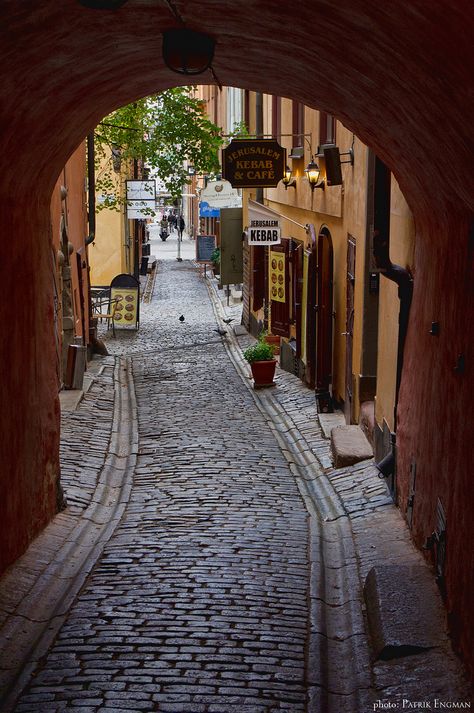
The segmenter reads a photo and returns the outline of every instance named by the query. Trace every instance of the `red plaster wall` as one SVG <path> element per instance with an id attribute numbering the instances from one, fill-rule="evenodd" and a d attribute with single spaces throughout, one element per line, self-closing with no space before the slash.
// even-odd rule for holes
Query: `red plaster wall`
<path id="1" fill-rule="evenodd" d="M 448 606 L 458 643 L 474 669 L 472 553 L 473 490 L 469 479 L 472 471 L 472 305 L 473 259 L 466 242 L 474 208 L 473 133 L 473 64 L 474 8 L 468 0 L 426 2 L 422 0 L 340 0 L 288 0 L 284 2 L 223 0 L 218 6 L 211 0 L 176 0 L 174 4 L 190 27 L 215 33 L 217 41 L 214 70 L 221 83 L 288 96 L 336 115 L 391 167 L 414 214 L 417 232 L 416 283 L 400 398 L 399 446 L 401 503 L 403 509 L 409 465 L 415 455 L 419 474 L 415 515 L 415 536 L 419 544 L 432 529 L 436 496 L 441 497 L 448 511 Z M 180 82 L 165 66 L 161 58 L 161 31 L 177 24 L 166 3 L 131 0 L 118 12 L 86 10 L 74 0 L 5 0 L 0 6 L 2 61 L 0 92 L 0 196 L 4 207 L 0 214 L 1 233 L 4 238 L 0 283 L 9 300 L 0 300 L 1 337 L 0 362 L 8 377 L 1 383 L 6 405 L 0 410 L 2 456 L 0 520 L 4 543 L 1 567 L 13 559 L 54 512 L 54 481 L 57 476 L 57 433 L 58 413 L 52 369 L 51 306 L 48 230 L 50 193 L 68 156 L 104 114 L 134 99 Z M 464 376 L 452 371 L 458 352 L 467 354 Z M 427 337 L 430 322 L 438 317 L 441 324 L 440 338 Z M 210 73 L 201 81 L 213 83 Z"/>
<path id="2" fill-rule="evenodd" d="M 474 636 L 472 621 L 472 603 L 474 596 L 474 487 L 473 480 L 474 436 L 473 400 L 474 388 L 473 348 L 474 340 L 474 232 L 469 239 L 469 223 L 461 219 L 454 208 L 441 219 L 423 222 L 419 229 L 415 259 L 416 268 L 414 293 L 400 396 L 397 437 L 399 460 L 400 509 L 405 512 L 410 468 L 413 459 L 417 464 L 415 498 L 413 518 L 413 536 L 420 548 L 436 527 L 436 507 L 438 497 L 444 506 L 447 522 L 447 607 L 451 629 L 466 658 L 473 664 Z M 464 374 L 454 371 L 460 354 L 465 355 L 466 366 Z M 433 336 L 428 333 L 434 320 L 440 323 L 440 336 Z"/>

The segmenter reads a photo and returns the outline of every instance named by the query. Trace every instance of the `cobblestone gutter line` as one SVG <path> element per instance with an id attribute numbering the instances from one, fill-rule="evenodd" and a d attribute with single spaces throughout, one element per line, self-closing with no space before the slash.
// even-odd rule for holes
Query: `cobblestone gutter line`
<path id="1" fill-rule="evenodd" d="M 422 555 L 414 546 L 406 522 L 389 495 L 385 481 L 379 478 L 373 459 L 340 469 L 333 468 L 330 450 L 330 441 L 323 436 L 312 390 L 305 388 L 297 377 L 277 367 L 277 388 L 267 392 L 258 392 L 257 399 L 264 399 L 280 406 L 295 429 L 295 436 L 299 441 L 298 450 L 308 448 L 308 453 L 316 459 L 320 467 L 320 475 L 310 481 L 311 495 L 317 498 L 325 493 L 320 491 L 321 477 L 325 478 L 347 516 L 346 523 L 347 536 L 341 532 L 343 538 L 334 537 L 333 545 L 342 548 L 341 557 L 336 561 L 349 562 L 347 573 L 349 578 L 344 586 L 349 587 L 354 599 L 351 615 L 346 621 L 346 626 L 352 624 L 354 632 L 368 630 L 362 593 L 363 586 L 368 573 L 373 566 L 388 565 L 414 566 L 418 583 L 427 602 L 438 611 L 438 643 L 436 647 L 420 654 L 388 660 L 367 661 L 367 651 L 360 640 L 350 656 L 359 657 L 359 662 L 372 673 L 372 683 L 376 698 L 401 704 L 402 699 L 417 700 L 471 700 L 472 692 L 461 663 L 453 653 L 446 625 L 446 614 L 429 567 Z M 242 360 L 240 349 L 255 341 L 249 334 L 237 339 L 231 334 L 232 346 L 237 352 L 241 367 L 250 381 L 250 370 L 246 362 Z M 210 282 L 209 286 L 218 320 L 225 311 L 216 294 L 215 286 Z M 372 710 L 373 706 L 362 703 L 366 695 L 362 695 L 359 706 L 354 702 L 350 712 Z M 336 659 L 332 664 L 336 682 L 346 675 Z M 231 317 L 240 318 L 240 311 L 231 308 Z M 323 532 L 330 532 L 330 520 L 323 524 Z M 337 636 L 344 638 L 349 630 L 344 628 Z M 326 561 L 331 563 L 332 553 L 328 548 Z M 335 524 L 338 529 L 343 521 L 339 518 Z M 324 621 L 325 611 L 321 611 L 318 616 Z M 312 621 L 318 622 L 312 611 Z M 306 471 L 306 480 L 312 477 Z"/>
<path id="2" fill-rule="evenodd" d="M 0 704 L 3 713 L 14 710 L 15 703 L 41 658 L 45 655 L 62 625 L 73 602 L 118 524 L 129 499 L 138 450 L 138 434 L 136 404 L 130 360 L 116 359 L 114 381 L 115 396 L 112 428 L 107 455 L 90 502 L 80 519 L 62 512 L 43 533 L 38 547 L 31 548 L 25 557 L 49 557 L 46 567 L 32 576 L 28 592 L 19 602 L 11 600 L 11 578 L 22 577 L 27 578 L 32 568 L 30 562 L 22 560 L 12 568 L 0 587 L 0 603 L 3 624 L 0 636 L 2 659 L 0 674 L 2 697 Z"/>
<path id="3" fill-rule="evenodd" d="M 271 389 L 255 392 L 251 385 L 250 370 L 237 340 L 233 334 L 228 334 L 223 341 L 230 358 L 243 381 L 252 392 L 257 406 L 264 416 L 292 470 L 310 516 L 310 547 L 309 556 L 311 569 L 309 599 L 310 616 L 306 671 L 308 694 L 307 713 L 352 713 L 356 711 L 369 710 L 373 699 L 369 650 L 361 601 L 360 574 L 350 521 L 341 501 L 308 443 L 291 417 L 283 408 Z M 208 281 L 208 287 L 216 318 L 220 324 L 225 314 L 212 286 Z"/>

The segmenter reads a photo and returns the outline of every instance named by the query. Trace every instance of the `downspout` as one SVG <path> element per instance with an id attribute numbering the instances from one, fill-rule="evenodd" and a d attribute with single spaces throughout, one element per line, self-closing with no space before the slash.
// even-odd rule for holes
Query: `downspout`
<path id="1" fill-rule="evenodd" d="M 96 224 L 95 214 L 96 210 L 95 191 L 95 155 L 94 134 L 93 132 L 87 135 L 87 160 L 88 182 L 88 212 L 89 234 L 85 242 L 86 246 L 90 245 L 95 240 Z"/>
<path id="2" fill-rule="evenodd" d="M 268 257 L 269 251 L 267 247 L 263 245 L 263 248 L 258 247 L 257 249 L 263 249 L 265 258 L 263 263 L 264 269 L 264 287 L 263 312 L 264 312 L 263 327 L 264 331 L 268 331 L 269 316 L 268 291 Z M 255 108 L 256 112 L 255 119 L 255 133 L 257 139 L 263 137 L 263 95 L 260 91 L 255 94 Z M 264 203 L 264 195 L 263 188 L 256 188 L 255 201 L 263 205 Z"/>
<path id="3" fill-rule="evenodd" d="M 84 242 L 87 247 L 95 240 L 96 232 L 96 200 L 95 191 L 96 187 L 95 180 L 95 156 L 94 131 L 87 135 L 87 166 L 88 188 L 88 214 L 89 234 Z M 92 326 L 98 322 L 94 320 L 90 287 L 90 266 L 89 268 L 88 278 L 89 298 L 89 339 L 92 352 L 104 355 L 108 354 L 107 348 L 103 342 L 97 338 L 97 326 Z"/>
<path id="4" fill-rule="evenodd" d="M 413 290 L 413 278 L 408 270 L 391 262 L 389 254 L 389 242 L 386 236 L 381 235 L 376 229 L 373 236 L 373 248 L 375 261 L 383 276 L 394 282 L 398 285 L 398 295 L 400 303 L 399 316 L 399 327 L 397 353 L 397 363 L 394 414 L 394 433 L 392 437 L 390 452 L 376 465 L 381 475 L 386 478 L 393 477 L 395 473 L 395 448 L 399 392 L 403 367 L 404 350 L 408 327 Z"/>

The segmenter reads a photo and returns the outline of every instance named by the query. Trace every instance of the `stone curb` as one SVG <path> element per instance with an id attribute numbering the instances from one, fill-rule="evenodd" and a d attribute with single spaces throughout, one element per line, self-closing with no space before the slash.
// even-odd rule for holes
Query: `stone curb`
<path id="1" fill-rule="evenodd" d="M 61 627 L 74 600 L 120 521 L 130 496 L 138 449 L 138 425 L 137 410 L 130 359 L 118 358 L 115 363 L 114 378 L 115 397 L 112 429 L 107 457 L 91 502 L 57 550 L 29 593 L 9 615 L 4 624 L 0 636 L 2 655 L 1 685 L 2 697 L 0 702 L 2 713 L 13 711 L 16 701 L 30 678 L 40 658 L 45 655 Z M 50 527 L 53 532 L 56 524 L 54 520 Z"/>
<path id="2" fill-rule="evenodd" d="M 294 475 L 309 516 L 310 544 L 309 556 L 311 572 L 308 596 L 310 601 L 309 646 L 307 651 L 308 713 L 351 713 L 369 708 L 371 700 L 371 667 L 368 641 L 363 611 L 359 569 L 350 520 L 340 499 L 307 442 L 290 416 L 278 402 L 271 390 L 254 391 L 250 381 L 250 368 L 243 358 L 242 351 L 235 336 L 231 334 L 222 341 L 238 373 L 252 394 L 257 407 L 265 418 Z M 212 285 L 208 279 L 207 285 L 218 326 L 224 326 L 225 313 Z"/>

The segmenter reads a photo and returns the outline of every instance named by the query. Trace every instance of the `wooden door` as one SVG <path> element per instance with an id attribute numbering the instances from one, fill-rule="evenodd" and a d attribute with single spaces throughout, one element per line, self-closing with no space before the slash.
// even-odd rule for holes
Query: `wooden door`
<path id="1" fill-rule="evenodd" d="M 346 304 L 346 329 L 345 333 L 346 341 L 346 389 L 344 411 L 347 424 L 351 423 L 352 417 L 353 385 L 352 367 L 353 347 L 354 306 L 354 293 L 355 279 L 356 257 L 356 242 L 354 236 L 348 235 L 347 254 Z"/>
<path id="2" fill-rule="evenodd" d="M 331 392 L 333 355 L 333 250 L 332 241 L 329 231 L 324 231 L 318 236 L 317 305 L 317 331 L 316 389 L 325 410 L 329 410 L 332 396 Z"/>
<path id="3" fill-rule="evenodd" d="M 316 372 L 316 327 L 317 305 L 317 246 L 314 232 L 314 228 L 311 235 L 313 239 L 311 246 L 311 251 L 308 258 L 308 273 L 307 296 L 306 331 L 306 381 L 311 388 L 315 388 Z"/>
<path id="4" fill-rule="evenodd" d="M 301 359 L 302 351 L 302 310 L 303 288 L 303 264 L 304 248 L 302 243 L 297 243 L 292 255 L 292 271 L 294 314 L 296 333 L 296 357 Z"/>
<path id="5" fill-rule="evenodd" d="M 266 248 L 263 246 L 251 246 L 252 291 L 252 310 L 257 311 L 263 307 L 265 296 L 265 268 Z"/>
<path id="6" fill-rule="evenodd" d="M 269 267 L 269 295 L 271 327 L 271 333 L 277 335 L 288 337 L 290 336 L 289 324 L 291 295 L 289 289 L 289 239 L 282 239 L 281 245 L 275 245 L 270 248 Z"/>

